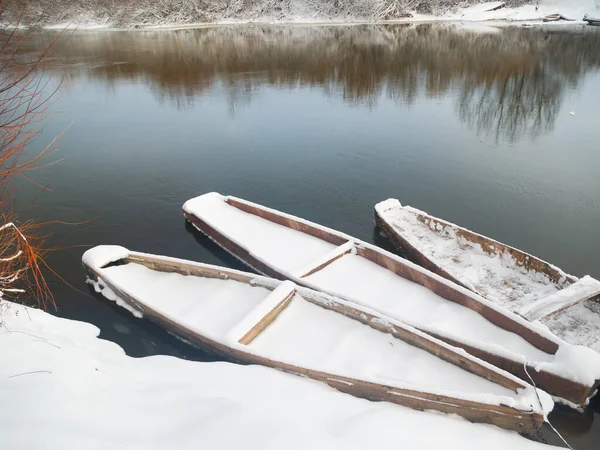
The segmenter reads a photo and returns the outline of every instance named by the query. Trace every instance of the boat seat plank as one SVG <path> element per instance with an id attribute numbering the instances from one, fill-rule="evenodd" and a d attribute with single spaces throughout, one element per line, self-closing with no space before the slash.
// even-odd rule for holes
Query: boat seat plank
<path id="1" fill-rule="evenodd" d="M 252 342 L 264 329 L 268 327 L 287 306 L 292 298 L 296 289 L 296 285 L 290 281 L 284 281 L 269 295 L 261 302 L 248 312 L 246 316 L 227 333 L 227 339 L 247 345 Z"/>
<path id="2" fill-rule="evenodd" d="M 320 259 L 314 262 L 299 270 L 292 274 L 295 277 L 301 278 L 309 276 L 314 273 L 322 269 L 339 258 L 351 252 L 355 245 L 355 243 L 351 241 L 335 248 L 330 252 Z"/>
<path id="3" fill-rule="evenodd" d="M 588 276 L 586 276 L 565 288 L 528 305 L 521 310 L 518 314 L 531 321 L 538 320 L 570 307 L 578 303 L 600 295 L 600 281 Z"/>

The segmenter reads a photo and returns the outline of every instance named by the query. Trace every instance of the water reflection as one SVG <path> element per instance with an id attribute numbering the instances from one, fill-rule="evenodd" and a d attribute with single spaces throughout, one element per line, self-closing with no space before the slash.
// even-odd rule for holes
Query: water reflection
<path id="1" fill-rule="evenodd" d="M 422 25 L 339 27 L 254 27 L 214 28 L 165 32 L 123 32 L 77 33 L 62 39 L 54 49 L 54 67 L 65 67 L 67 80 L 88 76 L 111 85 L 123 80 L 144 80 L 161 101 L 173 102 L 182 108 L 191 105 L 200 94 L 221 84 L 228 95 L 230 114 L 252 101 L 264 85 L 285 89 L 308 86 L 322 89 L 327 95 L 339 97 L 352 105 L 375 106 L 383 95 L 403 105 L 411 105 L 419 97 L 438 98 L 451 91 L 459 91 L 455 98 L 457 116 L 477 133 L 515 141 L 529 135 L 533 137 L 553 129 L 566 91 L 575 88 L 586 73 L 600 68 L 600 33 L 517 28 L 501 29 L 496 33 L 473 33 L 451 26 Z M 52 34 L 40 34 L 33 46 L 53 38 Z"/>

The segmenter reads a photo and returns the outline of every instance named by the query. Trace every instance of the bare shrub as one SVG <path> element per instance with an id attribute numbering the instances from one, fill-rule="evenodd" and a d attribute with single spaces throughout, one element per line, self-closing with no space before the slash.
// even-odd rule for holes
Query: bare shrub
<path id="1" fill-rule="evenodd" d="M 11 207 L 11 180 L 18 176 L 25 176 L 25 172 L 45 166 L 45 159 L 52 150 L 52 144 L 33 156 L 26 153 L 26 148 L 37 135 L 36 130 L 46 116 L 46 112 L 54 92 L 49 92 L 40 71 L 42 62 L 47 54 L 47 50 L 40 52 L 34 59 L 23 59 L 21 50 L 27 43 L 28 35 L 19 32 L 14 28 L 9 29 L 5 27 L 0 30 L 0 298 L 16 299 L 25 297 L 37 306 L 45 309 L 50 305 L 54 305 L 54 301 L 41 269 L 45 264 L 45 256 L 49 250 L 44 246 L 46 238 L 38 233 L 40 225 L 33 222 L 19 223 Z M 0 8 L 0 20 L 4 11 Z"/>

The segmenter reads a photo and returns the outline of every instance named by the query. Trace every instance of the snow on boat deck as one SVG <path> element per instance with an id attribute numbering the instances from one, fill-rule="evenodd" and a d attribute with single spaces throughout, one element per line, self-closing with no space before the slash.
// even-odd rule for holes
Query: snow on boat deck
<path id="1" fill-rule="evenodd" d="M 526 355 L 529 360 L 544 362 L 551 361 L 553 356 L 534 347 L 519 335 L 505 330 L 491 323 L 481 315 L 470 309 L 441 297 L 424 287 L 401 277 L 390 271 L 358 255 L 349 254 L 338 259 L 321 270 L 305 278 L 313 286 L 375 309 L 419 328 L 465 339 L 500 346 L 516 354 Z"/>
<path id="2" fill-rule="evenodd" d="M 437 226 L 434 231 L 417 218 L 424 212 L 407 206 L 403 207 L 398 202 L 389 206 L 382 204 L 377 209 L 379 215 L 418 250 L 454 277 L 483 296 L 492 300 L 497 304 L 515 312 L 534 301 L 554 293 L 561 289 L 548 275 L 519 267 L 511 255 L 497 255 L 491 256 L 483 250 L 480 244 L 469 241 L 457 235 L 453 228 Z"/>
<path id="3" fill-rule="evenodd" d="M 480 244 L 469 241 L 457 235 L 454 228 L 437 226 L 434 231 L 416 217 L 428 214 L 409 206 L 402 206 L 397 200 L 391 199 L 380 203 L 376 207 L 378 214 L 404 238 L 419 251 L 448 273 L 468 287 L 494 303 L 513 312 L 518 313 L 533 302 L 557 293 L 566 286 L 566 273 L 558 284 L 545 274 L 519 267 L 513 257 L 508 254 L 491 256 L 483 250 Z M 597 301 L 587 300 L 540 320 L 545 325 L 557 336 L 574 345 L 584 345 L 600 352 L 600 305 Z"/>
<path id="4" fill-rule="evenodd" d="M 567 309 L 541 319 L 540 322 L 548 327 L 552 332 L 571 344 L 578 345 L 584 345 L 600 353 L 600 302 L 588 300 L 572 306 Z"/>
<path id="5" fill-rule="evenodd" d="M 330 252 L 337 246 L 309 235 L 269 221 L 252 214 L 247 213 L 226 203 L 220 195 L 215 193 L 198 197 L 187 202 L 186 207 L 198 213 L 200 217 L 236 242 L 243 242 L 246 249 L 252 254 L 274 266 L 290 272 L 304 267 Z M 201 211 L 210 211 L 210 214 L 203 215 Z"/>
<path id="6" fill-rule="evenodd" d="M 494 398 L 493 403 L 516 404 L 525 400 L 518 393 L 470 373 L 431 354 L 343 315 L 310 303 L 296 294 L 285 310 L 255 339 L 245 348 L 258 355 L 298 366 L 393 386 L 412 387 L 416 390 L 428 388 L 460 397 Z M 230 340 L 230 332 L 273 291 L 237 281 L 161 272 L 136 263 L 101 268 L 103 279 L 152 309 L 195 332 L 239 349 L 237 340 Z"/>
<path id="7" fill-rule="evenodd" d="M 415 389 L 426 387 L 441 391 L 479 393 L 515 397 L 515 393 L 508 389 L 465 371 L 405 342 L 335 312 L 324 309 L 307 301 L 297 295 L 288 306 L 269 327 L 250 344 L 250 348 L 273 359 L 285 361 L 305 367 L 312 367 L 327 372 L 375 381 L 384 384 L 396 385 L 400 382 L 414 385 Z"/>
<path id="8" fill-rule="evenodd" d="M 253 286 L 233 280 L 225 280 L 213 278 L 202 278 L 152 270 L 142 265 L 131 263 L 129 264 L 109 267 L 102 269 L 102 276 L 105 280 L 118 286 L 126 293 L 135 298 L 142 299 L 147 306 L 194 331 L 212 336 L 222 336 L 243 319 L 246 314 L 269 295 L 271 291 L 262 287 Z"/>

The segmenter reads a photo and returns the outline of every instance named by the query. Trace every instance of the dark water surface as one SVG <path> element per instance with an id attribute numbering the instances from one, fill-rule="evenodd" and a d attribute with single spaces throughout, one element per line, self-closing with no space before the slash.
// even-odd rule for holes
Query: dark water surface
<path id="1" fill-rule="evenodd" d="M 451 26 L 424 25 L 367 27 L 249 27 L 150 32 L 81 32 L 58 39 L 48 71 L 53 84 L 64 76 L 61 96 L 53 108 L 59 113 L 51 118 L 36 144 L 39 149 L 73 120 L 53 158 L 62 162 L 30 175 L 50 192 L 25 181 L 18 186 L 16 202 L 24 214 L 39 220 L 92 221 L 77 227 L 53 226 L 52 242 L 67 248 L 52 255 L 49 262 L 80 293 L 56 281 L 52 283 L 61 316 L 88 321 L 100 327 L 102 337 L 119 343 L 132 357 L 160 353 L 195 359 L 211 359 L 150 324 L 89 292 L 80 263 L 83 245 L 118 244 L 136 250 L 243 268 L 185 225 L 180 209 L 185 200 L 211 190 L 239 196 L 343 231 L 365 240 L 380 243 L 372 223 L 374 203 L 392 197 L 542 257 L 576 275 L 600 276 L 600 153 L 598 99 L 600 92 L 600 33 L 582 29 L 505 29 L 492 33 L 474 33 Z M 600 436 L 600 404 L 598 400 L 581 415 L 561 408 L 550 418 L 576 449 L 597 449 Z M 39 33 L 30 44 L 32 49 L 48 44 L 56 35 Z"/>

